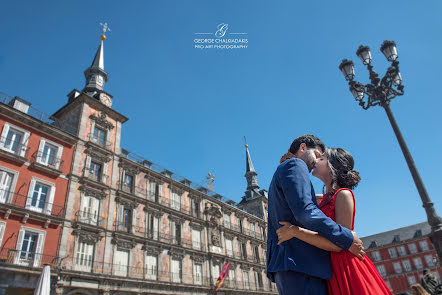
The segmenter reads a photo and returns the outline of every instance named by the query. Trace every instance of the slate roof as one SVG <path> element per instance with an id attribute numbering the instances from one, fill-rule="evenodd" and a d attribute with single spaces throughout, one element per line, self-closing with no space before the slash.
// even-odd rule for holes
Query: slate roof
<path id="1" fill-rule="evenodd" d="M 420 223 L 384 232 L 361 238 L 365 248 L 370 249 L 381 247 L 388 245 L 418 238 L 424 236 L 428 235 L 431 231 L 430 225 L 426 222 Z"/>

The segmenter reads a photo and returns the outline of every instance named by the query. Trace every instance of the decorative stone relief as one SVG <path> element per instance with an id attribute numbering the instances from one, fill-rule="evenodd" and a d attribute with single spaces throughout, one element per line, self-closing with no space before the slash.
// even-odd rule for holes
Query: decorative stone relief
<path id="1" fill-rule="evenodd" d="M 85 195 L 95 197 L 93 198 L 103 199 L 106 197 L 106 193 L 102 191 L 96 190 L 87 186 L 88 185 L 84 185 L 80 186 L 79 190 L 83 192 Z"/>
<path id="2" fill-rule="evenodd" d="M 114 125 L 110 122 L 107 119 L 107 115 L 104 111 L 100 111 L 102 112 L 99 112 L 98 116 L 94 114 L 90 115 L 90 119 L 94 120 L 96 124 L 106 128 L 106 129 L 110 129 L 110 130 L 114 128 Z"/>

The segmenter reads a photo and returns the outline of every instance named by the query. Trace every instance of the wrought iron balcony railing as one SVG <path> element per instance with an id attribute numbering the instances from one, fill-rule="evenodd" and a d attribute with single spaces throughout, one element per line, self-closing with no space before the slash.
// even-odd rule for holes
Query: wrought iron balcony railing
<path id="1" fill-rule="evenodd" d="M 52 155 L 45 154 L 43 151 L 36 151 L 32 156 L 32 162 L 49 167 L 50 168 L 61 171 L 62 170 L 64 161 L 59 157 Z"/>
<path id="2" fill-rule="evenodd" d="M 26 146 L 28 144 L 24 144 L 17 140 L 13 140 L 7 137 L 0 137 L 0 149 L 9 153 L 10 154 L 19 158 L 27 159 L 29 150 L 30 148 Z"/>
<path id="3" fill-rule="evenodd" d="M 28 210 L 45 214 L 58 217 L 64 217 L 65 207 L 51 203 L 44 199 L 38 198 L 33 195 L 29 197 L 12 192 L 8 190 L 0 189 L 0 205 L 3 204 L 13 206 L 19 208 L 23 208 Z M 49 198 L 49 196 L 46 197 Z"/>
<path id="4" fill-rule="evenodd" d="M 28 267 L 41 268 L 46 264 L 49 264 L 53 268 L 58 268 L 60 259 L 56 256 L 39 253 L 19 250 L 6 248 L 1 248 L 0 253 L 0 264 L 16 265 L 20 267 L 24 266 Z"/>
<path id="5" fill-rule="evenodd" d="M 76 221 L 82 223 L 105 228 L 105 218 L 101 217 L 96 213 L 91 213 L 87 211 L 83 211 L 79 210 L 75 213 L 76 219 Z"/>

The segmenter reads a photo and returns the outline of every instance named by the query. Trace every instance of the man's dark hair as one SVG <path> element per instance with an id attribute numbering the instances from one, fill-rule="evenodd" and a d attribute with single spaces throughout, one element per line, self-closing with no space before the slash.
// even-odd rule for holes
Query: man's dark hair
<path id="1" fill-rule="evenodd" d="M 292 143 L 290 147 L 290 151 L 293 155 L 297 153 L 299 149 L 301 144 L 304 143 L 307 147 L 308 149 L 318 147 L 320 147 L 324 153 L 325 149 L 325 146 L 320 139 L 319 139 L 313 135 L 312 135 L 306 134 L 308 135 L 303 135 L 296 138 Z"/>

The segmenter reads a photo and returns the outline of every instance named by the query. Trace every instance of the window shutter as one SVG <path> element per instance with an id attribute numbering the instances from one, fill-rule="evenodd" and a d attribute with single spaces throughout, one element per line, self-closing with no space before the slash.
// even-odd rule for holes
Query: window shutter
<path id="1" fill-rule="evenodd" d="M 42 160 L 42 156 L 44 149 L 45 143 L 46 145 L 46 140 L 42 138 L 39 145 L 37 158 L 37 162 L 40 163 L 44 164 Z"/>
<path id="2" fill-rule="evenodd" d="M 4 146 L 4 144 L 6 140 L 7 135 L 9 131 L 9 124 L 5 124 L 2 131 L 0 142 L 0 148 L 3 148 Z"/>
<path id="3" fill-rule="evenodd" d="M 40 265 L 42 258 L 43 254 L 44 242 L 44 235 L 43 233 L 39 233 L 38 236 L 37 246 L 35 251 L 36 253 L 34 261 L 34 267 L 39 267 L 42 265 Z"/>
<path id="4" fill-rule="evenodd" d="M 26 202 L 26 208 L 29 209 L 31 205 L 32 198 L 34 191 L 34 190 L 36 183 L 35 179 L 32 179 L 30 183 L 28 194 L 28 196 Z"/>
<path id="5" fill-rule="evenodd" d="M 20 152 L 20 156 L 23 157 L 25 156 L 26 150 L 27 145 L 30 134 L 29 132 L 25 132 L 22 140 L 22 147 Z"/>
<path id="6" fill-rule="evenodd" d="M 56 169 L 60 169 L 60 167 L 62 156 L 63 150 L 63 146 L 58 146 L 57 150 L 56 161 L 57 161 L 56 164 Z"/>
<path id="7" fill-rule="evenodd" d="M 16 264 L 18 264 L 20 255 L 20 253 L 23 241 L 25 231 L 23 230 L 25 229 L 20 229 L 17 240 L 16 249 L 17 250 L 18 250 L 16 254 L 15 253 L 14 262 Z"/>
<path id="8" fill-rule="evenodd" d="M 102 174 L 101 177 L 101 182 L 106 183 L 107 183 L 107 178 L 106 180 L 107 175 L 108 165 L 107 163 L 104 163 L 103 166 L 101 174 Z"/>
<path id="9" fill-rule="evenodd" d="M 84 176 L 87 177 L 89 176 L 89 171 L 91 163 L 91 157 L 89 156 L 87 156 L 86 163 L 84 169 Z"/>
<path id="10" fill-rule="evenodd" d="M 51 215 L 53 202 L 54 202 L 55 190 L 56 189 L 55 185 L 54 185 L 50 187 L 50 194 L 49 199 L 46 203 L 45 215 L 46 214 Z M 61 214 L 61 212 L 56 212 L 56 214 Z"/>
<path id="11" fill-rule="evenodd" d="M 153 218 L 153 238 L 157 240 L 158 238 L 159 221 L 159 218 L 155 216 Z"/>
<path id="12" fill-rule="evenodd" d="M 162 184 L 159 184 L 158 187 L 158 193 L 161 198 L 163 195 L 163 188 Z"/>
<path id="13" fill-rule="evenodd" d="M 6 223 L 0 222 L 0 248 L 1 246 L 3 237 L 6 225 Z M 1 249 L 3 249 L 2 247 Z"/>

